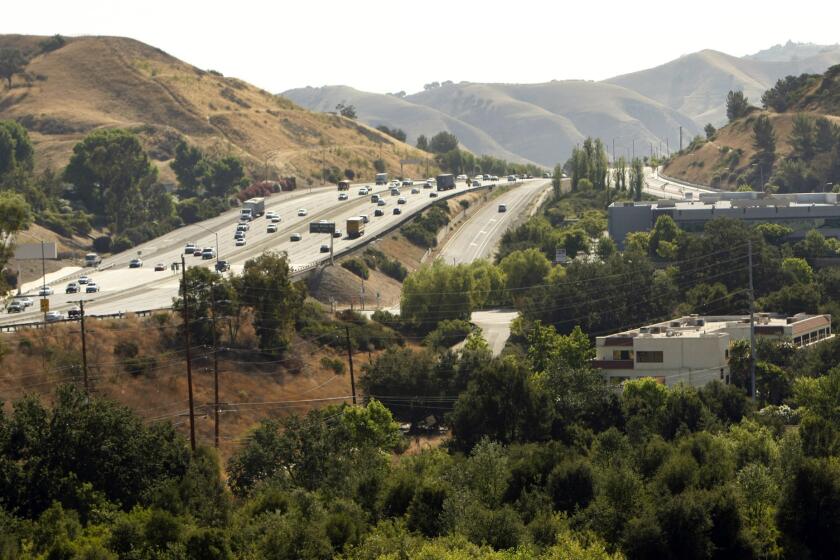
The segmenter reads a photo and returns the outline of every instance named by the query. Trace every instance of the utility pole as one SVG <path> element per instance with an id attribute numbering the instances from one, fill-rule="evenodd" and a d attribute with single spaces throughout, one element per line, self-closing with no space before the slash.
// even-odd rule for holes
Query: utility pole
<path id="1" fill-rule="evenodd" d="M 214 446 L 218 449 L 220 440 L 219 411 L 219 380 L 217 336 L 216 325 L 216 304 L 214 290 L 214 284 L 211 278 L 210 287 L 212 325 L 212 334 L 214 373 Z"/>
<path id="2" fill-rule="evenodd" d="M 45 260 L 45 243 L 42 239 L 41 242 L 42 278 L 42 309 L 44 316 L 44 320 L 45 326 L 47 321 L 47 316 L 48 304 L 44 304 L 44 300 L 48 301 L 46 293 L 46 283 Z"/>
<path id="3" fill-rule="evenodd" d="M 754 298 L 752 256 L 752 243 L 749 239 L 748 244 L 749 292 L 750 312 L 750 392 L 752 400 L 755 401 L 756 395 L 756 385 L 755 368 L 756 364 L 755 347 L 755 335 L 754 312 L 755 302 Z"/>
<path id="4" fill-rule="evenodd" d="M 614 166 L 616 161 L 615 152 L 615 140 L 613 137 L 612 142 L 612 162 Z"/>
<path id="5" fill-rule="evenodd" d="M 682 130 L 682 126 L 679 126 L 679 146 L 680 152 L 682 151 L 683 147 L 683 141 Z"/>
<path id="6" fill-rule="evenodd" d="M 189 413 L 190 437 L 191 450 L 194 452 L 196 447 L 194 410 L 191 359 L 189 323 L 188 302 L 188 289 L 186 275 L 186 265 L 184 256 L 181 254 L 182 272 L 183 298 L 183 312 L 184 330 L 186 361 L 188 389 Z"/>
<path id="7" fill-rule="evenodd" d="M 666 138 L 666 152 L 668 158 L 670 155 L 669 140 L 670 139 Z"/>
<path id="8" fill-rule="evenodd" d="M 82 350 L 83 372 L 83 383 L 86 394 L 89 391 L 88 378 L 87 353 L 86 348 L 85 314 L 84 309 L 84 299 L 79 299 L 80 314 L 80 318 Z"/>
<path id="9" fill-rule="evenodd" d="M 354 372 L 353 360 L 352 353 L 351 341 L 349 333 L 349 327 L 345 326 L 346 332 L 347 347 L 349 367 L 351 383 L 351 387 L 352 401 L 354 405 L 357 403 L 356 398 L 356 394 Z"/>
<path id="10" fill-rule="evenodd" d="M 635 160 L 635 139 L 633 139 L 632 142 L 632 159 Z"/>

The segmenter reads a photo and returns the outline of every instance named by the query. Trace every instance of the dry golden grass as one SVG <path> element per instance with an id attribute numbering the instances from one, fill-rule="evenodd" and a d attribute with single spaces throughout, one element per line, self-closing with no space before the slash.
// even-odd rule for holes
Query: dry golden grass
<path id="1" fill-rule="evenodd" d="M 738 120 L 722 128 L 718 131 L 714 140 L 706 143 L 696 151 L 675 157 L 664 169 L 664 173 L 670 176 L 701 184 L 713 185 L 715 177 L 728 169 L 725 163 L 730 152 L 739 149 L 743 151 L 737 165 L 729 173 L 730 180 L 719 183 L 721 187 L 735 187 L 735 177 L 748 170 L 755 151 L 753 147 L 753 123 L 760 114 L 766 114 L 772 122 L 776 136 L 776 149 L 777 159 L 788 156 L 792 150 L 788 140 L 792 130 L 795 113 L 755 112 L 749 116 Z M 815 117 L 825 116 L 840 125 L 840 117 L 811 112 L 806 113 L 807 116 Z"/>
<path id="2" fill-rule="evenodd" d="M 423 153 L 359 123 L 334 115 L 313 113 L 247 83 L 198 69 L 150 46 L 131 39 L 112 37 L 82 37 L 69 40 L 65 46 L 53 52 L 36 56 L 26 69 L 35 79 L 28 85 L 18 77 L 12 90 L 0 90 L 0 119 L 17 119 L 27 126 L 36 146 L 38 167 L 58 169 L 67 163 L 74 144 L 95 128 L 126 127 L 137 130 L 158 165 L 163 180 L 174 180 L 167 164 L 179 136 L 213 153 L 232 153 L 244 157 L 254 171 L 261 174 L 266 164 L 278 175 L 294 175 L 305 181 L 320 177 L 322 164 L 352 169 L 361 177 L 372 178 L 375 172 L 371 162 L 381 154 L 392 173 L 400 169 L 400 157 L 423 157 Z M 18 45 L 31 50 L 39 37 L 0 35 L 0 46 Z M 420 176 L 420 167 L 407 164 L 405 173 Z"/>
<path id="3" fill-rule="evenodd" d="M 92 391 L 128 406 L 149 422 L 160 419 L 172 421 L 184 435 L 188 434 L 188 410 L 186 369 L 181 341 L 177 334 L 177 318 L 164 314 L 160 319 L 129 317 L 122 320 L 87 320 L 89 380 Z M 345 354 L 296 338 L 290 352 L 278 363 L 266 358 L 248 358 L 249 353 L 232 352 L 222 355 L 219 361 L 220 381 L 220 402 L 224 403 L 220 421 L 221 449 L 225 458 L 240 446 L 245 436 L 260 420 L 294 413 L 303 413 L 312 408 L 340 402 L 351 393 L 349 374 L 337 375 L 321 366 L 320 359 L 327 356 L 345 359 Z M 76 322 L 0 335 L 0 346 L 4 349 L 0 372 L 0 393 L 4 398 L 6 407 L 28 392 L 48 401 L 55 388 L 62 383 L 82 384 L 80 329 Z M 214 389 L 211 359 L 205 350 L 197 348 L 193 353 L 193 379 L 197 440 L 212 445 L 214 430 L 212 407 Z M 132 341 L 138 345 L 140 356 L 153 357 L 156 363 L 150 371 L 136 375 L 129 374 L 114 349 L 119 342 Z M 358 378 L 369 356 L 360 353 L 354 359 Z M 253 342 L 253 332 L 243 329 L 238 340 L 243 346 Z"/>

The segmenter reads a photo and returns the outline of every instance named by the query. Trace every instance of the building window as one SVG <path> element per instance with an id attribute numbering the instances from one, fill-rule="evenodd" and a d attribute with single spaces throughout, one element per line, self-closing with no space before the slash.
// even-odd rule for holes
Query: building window
<path id="1" fill-rule="evenodd" d="M 613 360 L 633 360 L 633 350 L 613 350 Z"/>
<path id="2" fill-rule="evenodd" d="M 636 361 L 639 363 L 661 363 L 664 361 L 663 352 L 661 351 L 636 351 Z"/>

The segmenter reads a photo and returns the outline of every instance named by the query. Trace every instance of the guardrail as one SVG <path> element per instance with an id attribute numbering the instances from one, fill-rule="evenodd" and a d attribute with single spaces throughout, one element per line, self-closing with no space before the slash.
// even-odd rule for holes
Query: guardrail
<path id="1" fill-rule="evenodd" d="M 42 321 L 4 325 L 0 325 L 0 332 L 16 332 L 19 330 L 44 328 L 46 326 L 57 324 L 75 322 L 80 320 L 77 318 L 66 318 L 47 322 Z M 85 314 L 86 319 L 102 320 L 111 319 L 121 319 L 129 315 L 144 317 L 159 312 L 171 311 L 171 308 L 157 308 L 155 309 L 143 310 L 127 312 L 120 312 L 109 314 Z"/>

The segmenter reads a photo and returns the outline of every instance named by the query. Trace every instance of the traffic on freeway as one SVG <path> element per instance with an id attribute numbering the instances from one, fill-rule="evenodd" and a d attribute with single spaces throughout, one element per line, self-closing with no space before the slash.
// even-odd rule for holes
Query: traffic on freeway
<path id="1" fill-rule="evenodd" d="M 265 200 L 264 214 L 240 226 L 240 209 L 234 209 L 210 220 L 181 228 L 124 252 L 106 258 L 95 268 L 73 269 L 64 277 L 52 277 L 49 284 L 54 293 L 48 296 L 50 310 L 65 313 L 81 298 L 88 300 L 85 306 L 86 314 L 107 314 L 168 307 L 178 292 L 180 276 L 172 265 L 184 258 L 187 266 L 215 267 L 217 262 L 224 261 L 223 267 L 238 273 L 247 260 L 269 250 L 287 252 L 292 270 L 304 268 L 330 256 L 322 253 L 322 245 L 330 245 L 329 234 L 309 234 L 309 223 L 323 220 L 334 221 L 342 236 L 332 239 L 334 251 L 338 254 L 402 221 L 436 201 L 466 191 L 466 183 L 458 182 L 455 189 L 441 192 L 418 181 L 415 186 L 358 184 L 345 191 L 337 191 L 335 186 L 313 189 L 311 193 L 300 191 L 279 193 Z M 36 303 L 15 313 L 4 313 L 0 318 L 0 325 L 40 321 L 45 317 Z M 361 238 L 350 238 L 345 231 L 346 220 L 355 216 L 366 216 L 365 233 Z M 72 281 L 78 286 L 82 273 L 97 287 L 96 291 L 87 293 L 87 289 L 67 293 L 67 287 Z M 27 284 L 27 295 L 35 301 L 41 284 L 40 280 Z M 375 193 L 384 203 L 384 207 L 370 200 Z M 376 217 L 376 209 L 386 210 Z"/>

